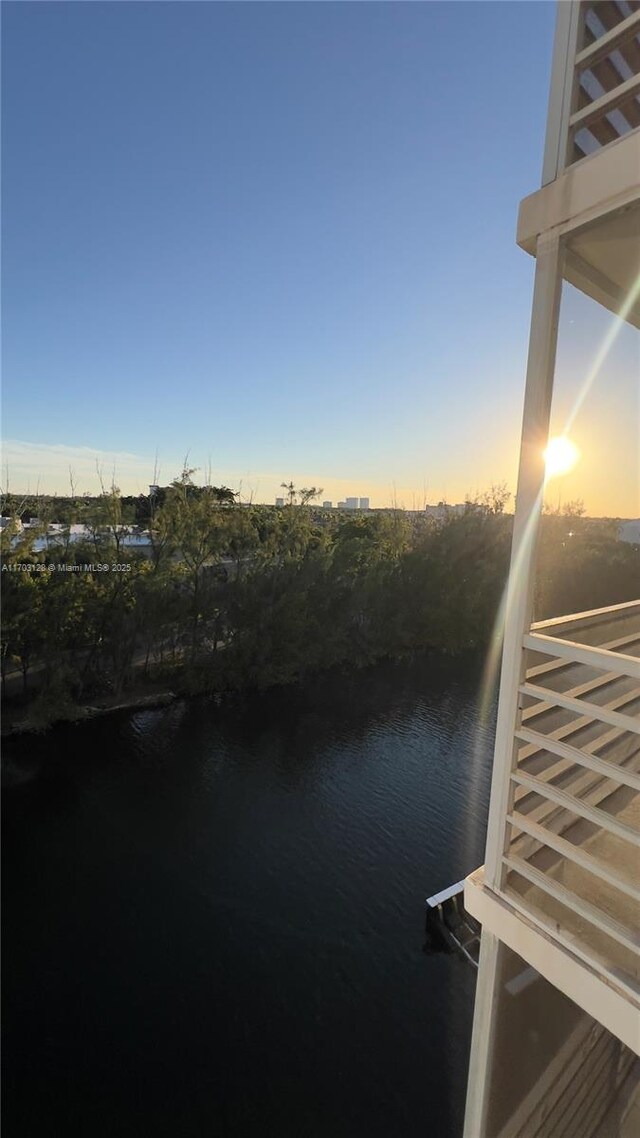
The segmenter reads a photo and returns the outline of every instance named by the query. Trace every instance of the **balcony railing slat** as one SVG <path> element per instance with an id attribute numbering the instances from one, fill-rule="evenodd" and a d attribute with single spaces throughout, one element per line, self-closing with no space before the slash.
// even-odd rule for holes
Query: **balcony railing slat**
<path id="1" fill-rule="evenodd" d="M 530 697 L 549 705 L 556 706 L 575 712 L 579 715 L 640 735 L 640 721 L 634 717 L 621 713 L 606 706 L 595 704 L 588 701 L 576 698 L 566 693 L 555 692 L 533 684 L 526 683 L 520 686 L 519 691 L 523 696 Z"/>
<path id="2" fill-rule="evenodd" d="M 640 28 L 640 11 L 632 14 L 613 27 L 602 36 L 581 51 L 576 56 L 575 63 L 578 68 L 590 67 L 595 63 L 609 55 L 614 50 L 618 48 L 622 42 L 628 38 L 632 38 Z"/>
<path id="3" fill-rule="evenodd" d="M 531 820 L 551 827 L 561 829 L 566 828 L 566 820 L 563 816 L 566 808 L 558 805 L 555 801 L 543 796 L 541 801 L 534 803 L 531 790 L 522 786 L 516 786 L 514 794 L 514 804 Z M 596 807 L 611 794 L 611 782 L 584 767 L 580 767 L 571 782 L 570 793 L 587 805 Z M 556 780 L 571 771 L 576 771 L 576 764 L 571 761 L 559 759 L 542 771 L 531 775 L 536 781 L 557 786 Z M 590 754 L 605 746 L 623 733 L 613 729 L 601 739 L 585 748 Z M 638 771 L 638 755 L 631 755 L 620 762 L 619 766 Z M 531 773 L 519 766 L 519 771 L 525 774 Z M 561 791 L 567 787 L 559 787 Z"/>
<path id="4" fill-rule="evenodd" d="M 618 739 L 625 733 L 621 730 L 614 728 L 581 747 L 584 753 L 593 754 Z M 582 720 L 574 720 L 544 737 L 556 740 L 563 740 L 573 735 L 588 724 L 584 717 Z M 524 764 L 526 760 L 540 751 L 540 747 L 536 744 L 526 746 L 519 751 L 518 760 L 520 767 Z"/>
<path id="5" fill-rule="evenodd" d="M 561 694 L 566 697 L 579 697 L 601 689 L 618 681 L 622 678 L 614 673 L 606 673 L 588 681 L 569 689 Z M 640 697 L 640 686 L 622 694 L 609 702 L 605 706 L 609 709 L 617 710 L 618 707 Z M 536 717 L 552 706 L 552 700 L 545 704 L 536 704 L 523 710 L 522 715 L 523 722 Z M 551 690 L 546 688 L 539 688 L 546 693 Z"/>
<path id="6" fill-rule="evenodd" d="M 635 954 L 640 955 L 640 932 L 630 929 L 582 898 L 559 882 L 536 869 L 527 862 L 516 856 L 502 858 L 505 866 L 523 877 L 547 894 L 551 896 Z"/>
<path id="7" fill-rule="evenodd" d="M 551 849 L 578 865 L 636 901 L 640 903 L 640 889 L 631 882 L 579 846 L 515 811 L 507 816 L 508 823 L 537 841 L 542 845 Z"/>
<path id="8" fill-rule="evenodd" d="M 620 133 L 614 128 L 606 117 L 604 117 L 590 124 L 589 130 L 601 147 L 615 141 L 620 137 Z M 580 99 L 580 107 L 590 105 L 591 100 L 587 97 Z M 587 155 L 589 151 L 580 147 L 583 151 L 582 156 Z M 575 144 L 580 146 L 580 143 Z"/>
<path id="9" fill-rule="evenodd" d="M 589 106 L 578 110 L 569 118 L 569 125 L 571 129 L 576 130 L 586 127 L 592 122 L 616 109 L 628 98 L 640 93 L 640 75 L 634 75 L 592 102 Z"/>
<path id="10" fill-rule="evenodd" d="M 619 603 L 615 605 L 602 607 L 580 613 L 573 613 L 563 616 L 535 622 L 531 627 L 531 631 L 537 632 L 549 627 L 570 624 L 580 625 L 589 622 L 598 617 L 621 618 L 625 613 L 640 611 L 640 599 Z"/>
<path id="11" fill-rule="evenodd" d="M 537 775 L 531 776 L 539 783 L 553 787 L 570 794 L 583 803 L 595 808 L 612 794 L 611 783 L 604 784 L 601 776 L 586 768 L 580 768 L 581 775 L 571 782 L 570 790 L 557 784 L 555 780 L 561 777 L 571 769 L 575 768 L 575 764 L 562 760 L 544 772 L 544 777 Z M 534 821 L 547 824 L 555 819 L 560 820 L 562 814 L 566 809 L 566 805 L 560 807 L 554 799 L 543 796 L 541 802 L 535 805 L 531 802 L 531 808 L 527 809 L 527 801 L 532 798 L 531 789 L 517 786 L 514 796 L 514 802 L 520 810 Z M 536 794 L 541 795 L 542 791 L 536 790 Z"/>
<path id="12" fill-rule="evenodd" d="M 559 741 L 527 728 L 521 728 L 515 733 L 515 737 L 523 742 L 535 745 L 541 750 L 548 752 L 590 770 L 606 778 L 611 779 L 629 788 L 640 792 L 640 776 L 615 764 L 586 753 L 581 749 Z"/>
<path id="13" fill-rule="evenodd" d="M 554 802 L 571 813 L 585 818 L 601 829 L 613 834 L 635 846 L 640 848 L 640 833 L 632 827 L 612 816 L 602 809 L 588 805 L 584 800 L 578 798 L 574 795 L 519 771 L 514 771 L 511 776 L 511 780 L 516 784 L 525 787 L 530 791 Z"/>
<path id="14" fill-rule="evenodd" d="M 541 665 L 537 665 L 527 669 L 526 676 L 527 679 L 532 679 L 539 676 L 567 666 L 572 660 L 560 659 L 556 659 Z M 619 655 L 618 649 L 640 642 L 640 633 L 632 633 L 597 646 L 602 650 L 607 651 L 614 651 Z"/>
<path id="15" fill-rule="evenodd" d="M 523 637 L 523 646 L 534 651 L 561 659 L 566 662 L 575 662 L 606 671 L 613 671 L 640 680 L 640 659 L 602 647 L 589 646 L 537 633 L 530 633 Z"/>
<path id="16" fill-rule="evenodd" d="M 592 66 L 591 73 L 600 85 L 605 93 L 615 90 L 626 78 L 615 65 L 611 59 L 605 58 Z"/>

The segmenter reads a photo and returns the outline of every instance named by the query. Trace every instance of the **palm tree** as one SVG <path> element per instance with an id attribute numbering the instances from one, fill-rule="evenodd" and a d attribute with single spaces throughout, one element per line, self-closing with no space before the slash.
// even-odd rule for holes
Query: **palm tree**
<path id="1" fill-rule="evenodd" d="M 212 487 L 211 491 L 214 498 L 218 503 L 225 505 L 232 505 L 238 493 L 225 486 L 220 487 Z"/>
<path id="2" fill-rule="evenodd" d="M 294 505 L 297 493 L 297 490 L 292 481 L 288 483 L 285 482 L 281 483 L 281 487 L 287 491 L 288 501 L 288 505 Z"/>

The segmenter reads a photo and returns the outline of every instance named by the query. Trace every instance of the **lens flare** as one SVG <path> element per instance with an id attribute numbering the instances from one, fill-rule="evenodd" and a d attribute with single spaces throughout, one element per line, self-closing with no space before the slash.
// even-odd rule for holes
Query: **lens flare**
<path id="1" fill-rule="evenodd" d="M 514 594 L 521 585 L 525 576 L 525 569 L 535 544 L 536 521 L 542 509 L 543 487 L 527 518 L 524 526 L 521 543 L 513 556 L 508 580 L 505 586 L 497 614 L 478 697 L 479 725 L 483 732 L 491 729 L 491 715 L 497 701 L 504 634 Z M 561 437 L 574 449 L 575 455 L 573 466 L 579 457 L 578 451 L 567 437 L 573 426 L 591 389 L 603 366 L 620 332 L 630 317 L 632 323 L 638 323 L 633 317 L 633 311 L 640 298 L 640 276 L 639 272 L 621 307 L 609 326 L 576 399 Z M 481 784 L 482 750 L 480 736 L 480 731 L 476 731 L 471 767 L 472 785 L 479 788 Z M 463 838 L 472 843 L 471 832 L 474 826 L 462 827 Z M 550 477 L 548 459 L 546 478 Z M 468 863 L 472 856 L 470 845 Z M 473 812 L 472 820 L 478 816 Z M 550 440 L 549 449 L 554 440 Z"/>
<path id="2" fill-rule="evenodd" d="M 578 449 L 575 445 L 566 435 L 551 438 L 544 453 L 547 480 L 552 478 L 561 476 L 573 469 L 580 457 Z"/>
<path id="3" fill-rule="evenodd" d="M 618 313 L 614 317 L 595 356 L 592 366 L 579 392 L 565 427 L 565 435 L 570 432 L 595 381 L 620 332 L 630 318 L 632 323 L 638 326 L 637 319 L 634 315 L 634 310 L 640 299 L 640 273 L 639 273 Z"/>

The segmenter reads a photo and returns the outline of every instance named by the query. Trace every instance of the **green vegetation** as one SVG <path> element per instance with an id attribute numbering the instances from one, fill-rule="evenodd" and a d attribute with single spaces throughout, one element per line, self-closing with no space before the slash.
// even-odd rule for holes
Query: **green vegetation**
<path id="1" fill-rule="evenodd" d="M 240 505 L 230 489 L 196 486 L 188 469 L 151 498 L 125 499 L 114 486 L 96 498 L 40 499 L 33 509 L 41 524 L 20 531 L 17 512 L 27 508 L 16 499 L 3 501 L 3 512 L 16 518 L 2 534 L 3 572 L 2 685 L 6 699 L 28 701 L 30 722 L 42 725 L 71 713 L 72 708 L 162 686 L 185 692 L 226 692 L 293 683 L 336 665 L 363 665 L 381 659 L 431 648 L 450 655 L 483 650 L 490 637 L 507 574 L 512 518 L 504 511 L 509 495 L 499 486 L 441 522 L 395 510 L 352 514 L 321 510 L 310 503 L 321 491 L 287 487 L 287 504 L 280 508 Z M 639 550 L 617 541 L 617 524 L 586 519 L 575 506 L 543 518 L 535 615 L 542 618 L 634 598 L 640 577 Z M 150 532 L 147 553 L 126 544 L 124 526 L 136 520 Z M 65 523 L 58 545 L 35 552 L 50 520 Z M 73 541 L 68 527 L 80 521 L 87 527 L 82 541 Z"/>

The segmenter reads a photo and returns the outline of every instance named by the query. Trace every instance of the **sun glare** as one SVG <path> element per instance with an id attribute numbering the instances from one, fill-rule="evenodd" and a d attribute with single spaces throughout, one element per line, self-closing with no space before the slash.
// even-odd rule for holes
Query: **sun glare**
<path id="1" fill-rule="evenodd" d="M 579 451 L 573 442 L 567 437 L 563 435 L 550 439 L 547 448 L 544 453 L 547 479 L 564 475 L 574 468 L 579 458 Z"/>

